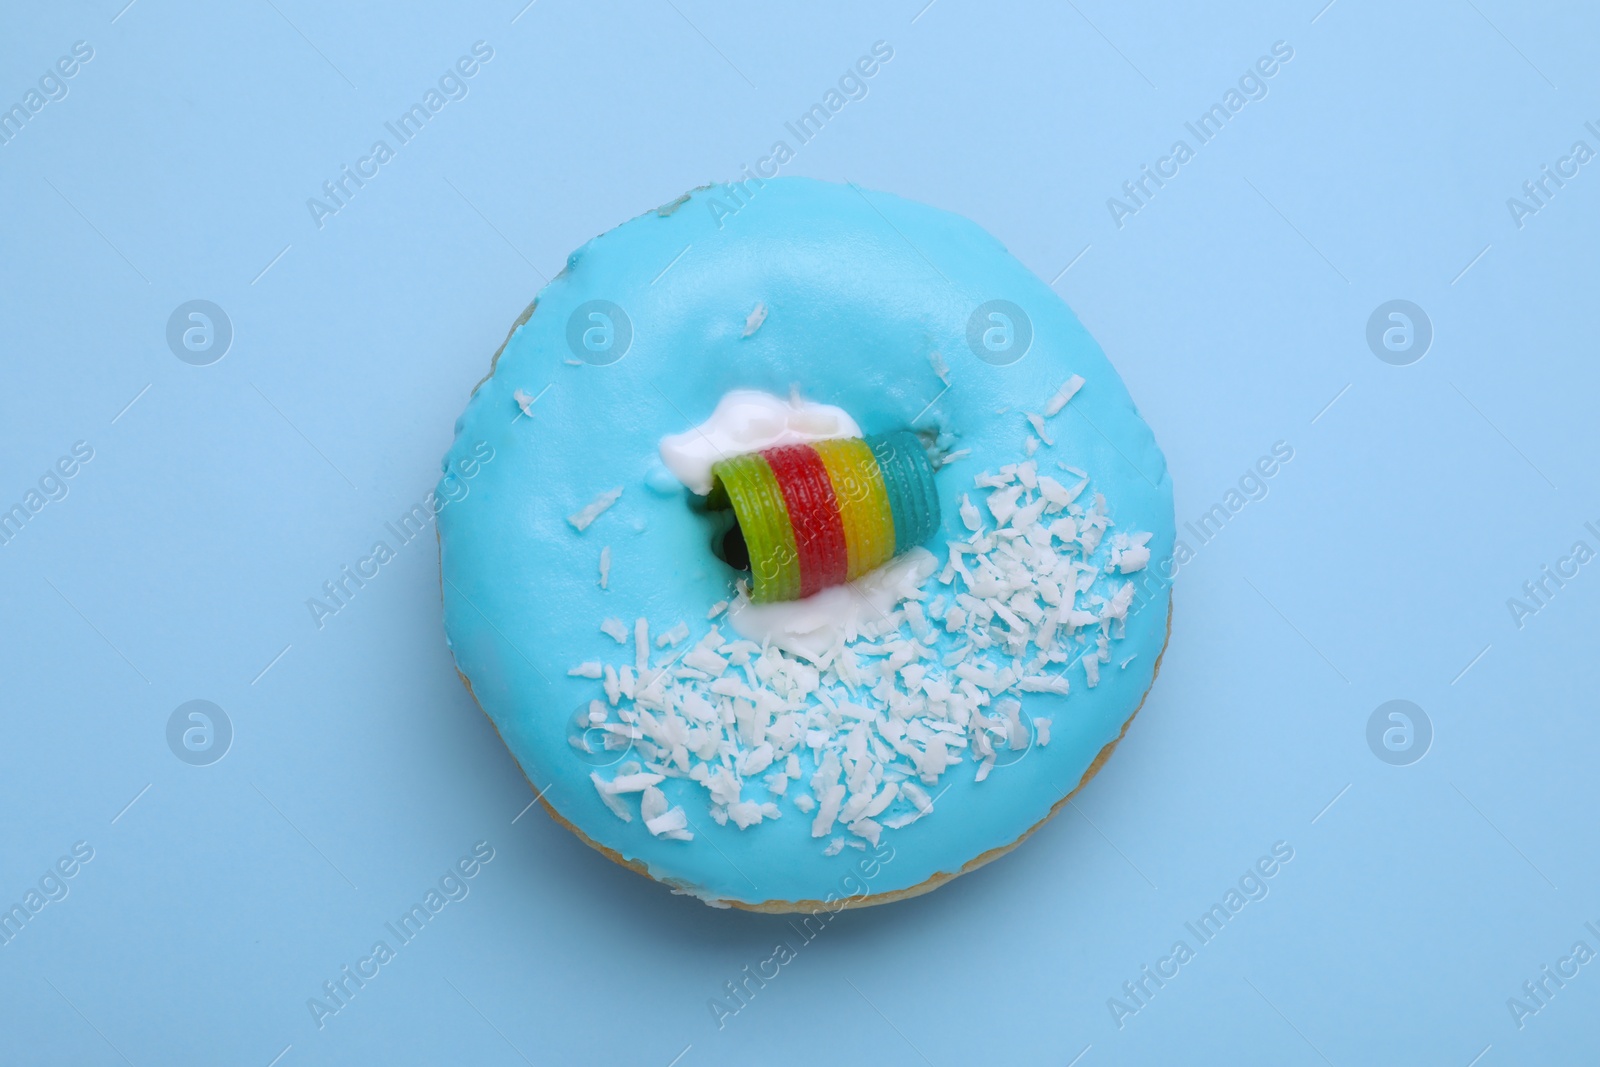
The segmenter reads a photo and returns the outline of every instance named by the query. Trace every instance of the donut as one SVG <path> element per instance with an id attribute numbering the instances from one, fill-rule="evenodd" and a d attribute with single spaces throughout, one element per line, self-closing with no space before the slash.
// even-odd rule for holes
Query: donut
<path id="1" fill-rule="evenodd" d="M 922 894 L 1012 849 L 1103 766 L 1152 687 L 1168 637 L 1175 533 L 1172 491 L 1164 456 L 1106 355 L 1063 301 L 976 224 L 941 210 L 851 185 L 778 177 L 702 187 L 584 244 L 517 320 L 457 422 L 439 488 L 438 531 L 445 634 L 459 673 L 552 817 L 611 860 L 715 907 L 824 914 Z"/>

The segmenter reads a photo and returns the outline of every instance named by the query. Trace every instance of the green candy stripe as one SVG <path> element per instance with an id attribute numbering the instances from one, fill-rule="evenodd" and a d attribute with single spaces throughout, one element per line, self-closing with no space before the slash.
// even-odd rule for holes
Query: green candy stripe
<path id="1" fill-rule="evenodd" d="M 865 439 L 878 462 L 889 502 L 895 533 L 895 556 L 899 555 L 927 540 L 940 525 L 940 508 L 932 467 L 918 438 L 910 431 L 896 431 L 891 433 L 871 436 Z"/>
<path id="2" fill-rule="evenodd" d="M 750 559 L 753 578 L 751 596 L 753 602 L 774 602 L 799 598 L 801 584 L 799 556 L 783 493 L 774 473 L 765 459 L 757 452 L 717 462 L 713 467 L 713 484 L 707 505 L 713 508 L 731 506 L 743 533 Z"/>

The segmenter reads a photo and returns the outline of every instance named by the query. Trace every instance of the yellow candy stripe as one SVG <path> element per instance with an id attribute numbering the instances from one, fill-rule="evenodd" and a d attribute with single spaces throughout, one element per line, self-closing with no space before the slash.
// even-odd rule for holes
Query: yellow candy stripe
<path id="1" fill-rule="evenodd" d="M 891 510 L 881 471 L 871 448 L 863 440 L 852 438 L 814 442 L 812 446 L 824 464 L 834 491 L 846 537 L 847 557 L 847 579 L 852 581 L 888 561 L 895 553 L 895 532 Z"/>
<path id="2" fill-rule="evenodd" d="M 762 603 L 792 600 L 799 598 L 801 585 L 800 563 L 794 534 L 781 488 L 768 462 L 757 452 L 719 461 L 712 467 L 713 485 L 707 504 L 713 509 L 731 505 L 736 515 L 747 546 L 753 578 L 750 597 L 753 602 Z"/>

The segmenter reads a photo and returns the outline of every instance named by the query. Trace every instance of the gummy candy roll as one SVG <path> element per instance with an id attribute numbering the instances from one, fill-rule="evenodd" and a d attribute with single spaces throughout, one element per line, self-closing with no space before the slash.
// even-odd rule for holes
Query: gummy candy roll
<path id="1" fill-rule="evenodd" d="M 888 434 L 777 446 L 720 461 L 712 467 L 713 483 L 707 505 L 713 509 L 731 509 L 748 555 L 753 580 L 749 599 L 758 603 L 798 599 L 856 579 L 927 540 L 939 526 L 940 511 L 932 467 L 918 438 L 906 430 Z"/>

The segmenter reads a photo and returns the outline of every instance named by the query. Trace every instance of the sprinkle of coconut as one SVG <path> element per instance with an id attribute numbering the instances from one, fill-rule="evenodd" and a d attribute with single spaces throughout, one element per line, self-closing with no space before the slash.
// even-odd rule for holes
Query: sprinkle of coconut
<path id="1" fill-rule="evenodd" d="M 662 791 L 653 784 L 645 788 L 641 795 L 641 817 L 644 821 L 647 829 L 654 836 L 685 841 L 692 840 L 694 835 L 687 830 L 687 816 L 681 807 L 669 808 L 667 799 Z"/>
<path id="2" fill-rule="evenodd" d="M 1046 692 L 1066 695 L 1069 691 L 1069 684 L 1067 679 L 1063 676 L 1030 675 L 1018 680 L 1017 688 L 1024 692 Z"/>
<path id="3" fill-rule="evenodd" d="M 1019 496 L 1024 492 L 1024 487 L 1015 485 L 991 493 L 986 502 L 988 508 L 998 522 L 1004 524 L 1017 512 Z"/>
<path id="4" fill-rule="evenodd" d="M 1046 431 L 1044 418 L 1034 412 L 1025 412 L 1025 418 L 1039 439 L 1046 445 L 1053 445 L 1054 441 Z"/>
<path id="5" fill-rule="evenodd" d="M 1060 510 L 1070 505 L 1075 498 L 1055 479 L 1047 475 L 1039 475 L 1038 480 L 1039 493 L 1047 502 L 1047 510 Z"/>
<path id="6" fill-rule="evenodd" d="M 709 620 L 714 619 L 728 609 L 729 602 L 725 600 L 719 600 L 712 605 L 708 610 L 706 618 Z"/>
<path id="7" fill-rule="evenodd" d="M 642 792 L 663 780 L 663 776 L 659 774 L 636 772 L 619 775 L 610 781 L 607 787 L 610 792 L 617 794 L 635 792 Z"/>
<path id="8" fill-rule="evenodd" d="M 597 661 L 591 661 L 582 663 L 568 671 L 568 676 L 594 679 L 601 679 L 603 672 L 603 664 Z"/>
<path id="9" fill-rule="evenodd" d="M 697 645 L 684 657 L 684 666 L 699 671 L 709 678 L 719 678 L 729 667 L 730 661 L 705 646 Z"/>
<path id="10" fill-rule="evenodd" d="M 929 353 L 928 360 L 936 376 L 948 387 L 951 383 L 949 372 L 949 367 L 939 352 L 935 350 Z"/>
<path id="11" fill-rule="evenodd" d="M 1123 534 L 1119 533 L 1113 537 L 1111 558 L 1107 564 L 1123 574 L 1132 573 L 1144 568 L 1149 563 L 1150 553 L 1147 544 L 1151 537 L 1150 533 Z"/>
<path id="12" fill-rule="evenodd" d="M 524 415 L 531 416 L 533 406 L 537 398 L 519 388 L 514 391 L 513 398 L 521 410 Z"/>
<path id="13" fill-rule="evenodd" d="M 1044 407 L 1044 416 L 1052 417 L 1060 412 L 1072 399 L 1085 383 L 1081 376 L 1074 374 L 1053 394 Z"/>
<path id="14" fill-rule="evenodd" d="M 569 516 L 567 520 L 580 533 L 587 528 L 618 500 L 623 492 L 623 487 L 619 486 L 607 491 L 603 492 L 581 510 Z"/>
<path id="15" fill-rule="evenodd" d="M 1103 495 L 1087 492 L 1088 476 L 1062 462 L 1055 465 L 1082 479 L 1070 488 L 1027 460 L 977 474 L 959 509 L 965 539 L 948 541 L 944 568 L 819 655 L 802 656 L 725 634 L 715 620 L 729 610 L 726 602 L 713 605 L 700 637 L 681 619 L 662 624 L 655 648 L 676 650 L 652 664 L 649 620 L 634 621 L 632 662 L 580 664 L 573 676 L 598 679 L 605 698 L 592 700 L 583 723 L 604 733 L 611 749 L 633 748 L 640 760 L 617 766 L 612 779 L 594 775 L 603 802 L 627 822 L 636 809 L 652 835 L 687 840 L 688 815 L 682 808 L 668 809 L 660 784 L 672 778 L 698 788 L 712 820 L 744 830 L 796 810 L 830 856 L 869 844 L 932 813 L 940 781 L 950 770 L 971 765 L 974 781 L 1005 775 L 999 753 L 1050 743 L 1051 719 L 1035 715 L 1029 729 L 1022 702 L 1071 699 L 1068 671 L 1079 662 L 1091 688 L 1125 630 L 1135 586 L 1118 575 L 1145 564 L 1149 534 L 1114 529 Z M 600 628 L 626 649 L 629 627 L 619 619 L 607 619 Z"/>
<path id="16" fill-rule="evenodd" d="M 969 496 L 963 494 L 959 511 L 963 523 L 969 531 L 976 532 L 982 530 L 982 518 L 977 509 L 971 502 Z"/>
<path id="17" fill-rule="evenodd" d="M 767 317 L 768 309 L 764 303 L 758 302 L 748 316 L 741 336 L 748 337 L 754 334 L 761 326 Z"/>
<path id="18" fill-rule="evenodd" d="M 591 772 L 590 777 L 602 802 L 616 815 L 624 822 L 632 822 L 632 815 L 627 806 L 617 795 L 609 783 L 596 772 Z"/>
<path id="19" fill-rule="evenodd" d="M 688 819 L 682 807 L 676 807 L 657 817 L 647 820 L 646 826 L 650 833 L 659 837 L 684 841 L 693 840 L 694 835 L 686 829 Z"/>
<path id="20" fill-rule="evenodd" d="M 1040 444 L 1040 438 L 1031 434 L 1026 437 L 1024 444 L 1024 448 L 1025 454 L 1031 457 L 1036 454 Z"/>
<path id="21" fill-rule="evenodd" d="M 601 549 L 599 560 L 599 585 L 603 590 L 608 588 L 610 570 L 611 566 L 611 549 L 609 545 Z"/>

